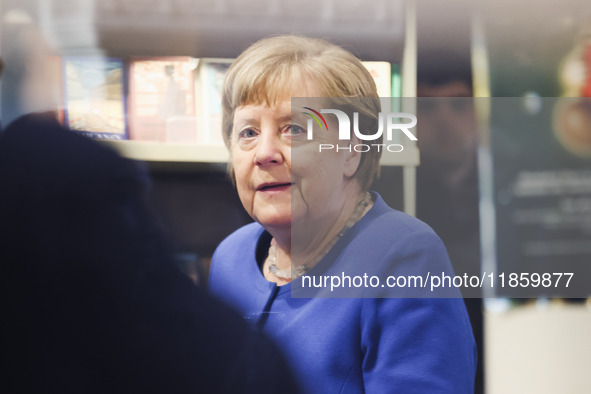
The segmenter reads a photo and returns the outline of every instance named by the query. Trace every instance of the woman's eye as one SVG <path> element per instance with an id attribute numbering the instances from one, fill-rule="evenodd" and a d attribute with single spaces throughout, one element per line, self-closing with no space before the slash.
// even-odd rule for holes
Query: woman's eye
<path id="1" fill-rule="evenodd" d="M 291 136 L 297 136 L 302 135 L 306 133 L 306 130 L 302 127 L 298 125 L 294 124 L 292 124 L 286 127 L 286 134 L 288 134 Z"/>
<path id="2" fill-rule="evenodd" d="M 257 134 L 256 131 L 250 128 L 249 128 L 242 130 L 239 134 L 239 138 L 251 138 L 256 137 Z"/>

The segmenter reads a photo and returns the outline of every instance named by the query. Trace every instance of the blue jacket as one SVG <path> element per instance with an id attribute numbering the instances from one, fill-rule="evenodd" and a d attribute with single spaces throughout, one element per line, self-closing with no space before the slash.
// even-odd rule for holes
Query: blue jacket
<path id="1" fill-rule="evenodd" d="M 332 291 L 328 288 L 302 288 L 303 279 L 299 278 L 287 285 L 279 287 L 264 278 L 257 262 L 265 259 L 271 237 L 259 224 L 253 223 L 238 230 L 221 243 L 214 255 L 209 283 L 211 292 L 235 308 L 246 318 L 263 329 L 283 350 L 306 393 L 440 393 L 467 394 L 473 392 L 476 352 L 470 325 L 462 298 L 424 298 L 428 293 L 425 289 L 409 289 L 409 293 L 391 293 L 379 286 L 380 293 L 364 287 Z M 388 207 L 378 194 L 373 208 L 341 238 L 328 254 L 307 274 L 325 276 L 376 274 L 384 282 L 384 274 L 399 275 L 452 272 L 445 248 L 437 236 L 427 225 L 412 217 Z M 406 294 L 423 298 L 403 298 Z"/>

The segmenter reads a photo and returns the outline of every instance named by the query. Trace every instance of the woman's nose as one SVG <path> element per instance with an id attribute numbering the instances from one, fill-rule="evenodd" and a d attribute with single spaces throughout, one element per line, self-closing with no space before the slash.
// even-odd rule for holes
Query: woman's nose
<path id="1" fill-rule="evenodd" d="M 255 158 L 255 164 L 258 166 L 264 166 L 282 164 L 284 160 L 283 151 L 284 147 L 281 142 L 279 136 L 274 132 L 263 132 L 260 136 L 256 149 Z"/>

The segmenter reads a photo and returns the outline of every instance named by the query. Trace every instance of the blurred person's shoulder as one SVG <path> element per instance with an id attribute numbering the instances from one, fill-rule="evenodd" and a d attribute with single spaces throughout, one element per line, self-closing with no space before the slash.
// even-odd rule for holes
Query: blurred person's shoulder
<path id="1" fill-rule="evenodd" d="M 142 183 L 148 182 L 145 169 L 136 162 L 122 157 L 114 150 L 109 147 L 64 127 L 58 122 L 52 112 L 27 114 L 10 123 L 4 130 L 0 136 L 0 165 L 9 166 L 13 177 L 20 177 L 41 178 L 55 181 L 59 180 L 61 185 L 73 179 L 78 183 L 85 181 L 97 183 L 111 181 L 115 178 L 131 178 Z"/>
<path id="2" fill-rule="evenodd" d="M 6 126 L 0 140 L 4 144 L 24 144 L 28 149 L 36 151 L 41 155 L 53 155 L 55 154 L 47 149 L 52 148 L 58 151 L 73 145 L 82 149 L 91 149 L 105 151 L 110 151 L 107 149 L 101 149 L 97 143 L 64 127 L 59 123 L 54 114 L 50 112 L 45 113 L 31 113 L 22 116 L 10 123 Z"/>

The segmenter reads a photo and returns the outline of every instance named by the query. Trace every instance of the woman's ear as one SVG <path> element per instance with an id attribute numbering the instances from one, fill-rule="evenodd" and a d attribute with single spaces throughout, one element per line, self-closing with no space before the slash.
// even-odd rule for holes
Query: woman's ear
<path id="1" fill-rule="evenodd" d="M 350 151 L 345 149 L 343 152 L 345 154 L 344 173 L 345 177 L 349 178 L 354 176 L 357 171 L 359 167 L 362 153 L 360 148 L 364 148 L 359 143 L 360 141 L 356 138 L 352 138 L 349 144 Z M 359 151 L 355 150 L 356 147 L 360 147 L 358 149 Z"/>

